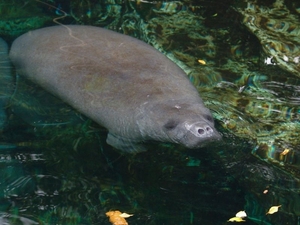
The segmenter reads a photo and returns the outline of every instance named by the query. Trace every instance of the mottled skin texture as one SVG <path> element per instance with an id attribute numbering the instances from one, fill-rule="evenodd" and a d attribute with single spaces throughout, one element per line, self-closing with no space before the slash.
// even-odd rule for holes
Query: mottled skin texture
<path id="1" fill-rule="evenodd" d="M 176 65 L 152 47 L 137 39 L 104 29 L 90 26 L 71 25 L 49 27 L 30 32 L 16 39 L 13 44 L 10 53 L 10 57 L 17 70 L 18 74 L 23 75 L 40 85 L 104 127 L 108 129 L 109 133 L 107 143 L 119 149 L 130 152 L 137 152 L 146 150 L 142 143 L 149 140 L 178 143 L 190 148 L 198 148 L 208 141 L 220 139 L 220 135 L 215 130 L 211 114 L 204 105 L 197 91 L 189 81 L 183 71 Z"/>

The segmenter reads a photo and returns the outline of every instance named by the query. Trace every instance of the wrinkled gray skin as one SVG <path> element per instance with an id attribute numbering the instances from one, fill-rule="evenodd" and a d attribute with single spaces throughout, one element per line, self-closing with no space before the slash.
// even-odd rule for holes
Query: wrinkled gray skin
<path id="1" fill-rule="evenodd" d="M 5 124 L 7 115 L 6 114 L 5 109 L 8 103 L 10 97 L 13 91 L 14 86 L 13 83 L 13 77 L 11 74 L 11 66 L 8 57 L 8 47 L 6 43 L 3 39 L 0 38 L 0 132 L 3 128 L 4 124 Z"/>
<path id="2" fill-rule="evenodd" d="M 220 136 L 214 127 L 214 123 L 210 112 L 204 105 L 197 91 L 189 81 L 181 69 L 162 54 L 152 47 L 137 39 L 104 29 L 90 26 L 71 25 L 49 27 L 29 32 L 16 39 L 13 44 L 10 53 L 10 57 L 17 70 L 18 74 L 23 75 L 40 85 L 104 127 L 108 129 L 107 143 L 118 149 L 129 152 L 138 152 L 146 150 L 143 142 L 152 140 L 156 141 L 177 143 L 190 148 L 198 148 L 210 141 L 219 140 Z"/>

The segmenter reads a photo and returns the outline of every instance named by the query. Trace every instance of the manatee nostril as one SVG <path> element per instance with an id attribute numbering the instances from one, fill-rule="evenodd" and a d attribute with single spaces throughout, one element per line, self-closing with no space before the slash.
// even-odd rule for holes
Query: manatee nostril
<path id="1" fill-rule="evenodd" d="M 209 134 L 213 132 L 212 128 L 208 126 L 203 127 L 205 128 L 198 128 L 197 132 L 199 132 L 197 133 L 201 135 L 208 134 Z"/>
<path id="2" fill-rule="evenodd" d="M 200 134 L 204 134 L 205 133 L 204 129 L 198 129 L 198 133 Z"/>
<path id="3" fill-rule="evenodd" d="M 210 127 L 206 127 L 206 131 L 211 131 L 212 129 Z"/>

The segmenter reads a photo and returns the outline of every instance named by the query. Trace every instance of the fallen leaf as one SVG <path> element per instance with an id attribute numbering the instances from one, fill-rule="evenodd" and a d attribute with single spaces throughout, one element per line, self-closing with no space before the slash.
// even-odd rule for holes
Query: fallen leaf
<path id="1" fill-rule="evenodd" d="M 203 65 L 206 65 L 206 62 L 203 60 L 199 59 L 198 62 Z"/>
<path id="2" fill-rule="evenodd" d="M 127 218 L 133 216 L 133 214 L 122 213 L 120 216 L 124 218 Z"/>
<path id="3" fill-rule="evenodd" d="M 122 217 L 120 216 L 123 214 L 119 211 L 108 211 L 110 212 L 106 212 L 106 216 L 110 217 L 109 218 L 109 220 L 112 224 L 113 225 L 128 225 L 127 221 Z"/>
<path id="4" fill-rule="evenodd" d="M 289 153 L 290 149 L 284 149 L 284 151 L 279 154 L 284 155 L 285 155 Z"/>
<path id="5" fill-rule="evenodd" d="M 239 211 L 238 214 L 237 212 L 235 216 L 241 218 L 247 217 L 247 215 L 245 211 Z"/>
<path id="6" fill-rule="evenodd" d="M 233 217 L 229 219 L 228 222 L 244 222 L 246 221 L 239 217 Z"/>
<path id="7" fill-rule="evenodd" d="M 279 207 L 281 207 L 281 205 L 277 206 L 272 206 L 266 214 L 275 214 L 273 213 L 278 212 Z"/>

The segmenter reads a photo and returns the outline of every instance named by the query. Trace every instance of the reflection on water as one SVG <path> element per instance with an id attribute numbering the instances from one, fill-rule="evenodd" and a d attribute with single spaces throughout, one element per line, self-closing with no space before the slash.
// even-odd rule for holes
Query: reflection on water
<path id="1" fill-rule="evenodd" d="M 275 193 L 289 190 L 296 183 L 292 180 L 288 181 L 286 177 L 263 163 L 258 162 L 255 158 L 248 154 L 252 144 L 235 139 L 235 147 L 225 141 L 222 146 L 203 149 L 197 152 L 184 150 L 176 147 L 161 145 L 153 145 L 149 152 L 132 156 L 123 156 L 113 150 L 105 144 L 105 135 L 97 129 L 95 124 L 88 123 L 71 127 L 66 126 L 46 127 L 28 130 L 29 141 L 19 140 L 12 140 L 22 146 L 14 147 L 2 144 L 0 157 L 1 175 L 1 221 L 8 224 L 110 224 L 104 213 L 110 210 L 118 210 L 135 215 L 127 219 L 130 225 L 139 224 L 223 224 L 237 212 L 246 208 L 249 218 L 245 224 L 254 224 L 259 221 L 263 224 L 271 224 L 265 214 L 268 204 L 274 200 L 259 202 L 254 194 L 261 194 L 264 189 L 271 191 L 267 198 L 274 198 L 282 204 L 283 203 Z M 11 121 L 13 130 L 8 131 L 18 137 L 17 125 Z M 35 135 L 35 132 L 39 132 L 39 141 Z M 6 136 L 4 141 L 8 142 L 10 137 Z M 284 184 L 288 189 L 282 190 Z M 225 136 L 226 141 L 230 138 Z M 290 206 L 295 210 L 295 206 Z"/>
<path id="2" fill-rule="evenodd" d="M 106 150 L 79 144 L 75 150 L 72 144 L 60 144 L 55 141 L 52 146 L 48 141 L 47 148 L 21 147 L 13 149 L 1 148 L 1 189 L 4 193 L 1 197 L 1 219 L 8 224 L 109 224 L 105 215 L 106 211 L 118 209 L 135 215 L 128 220 L 132 224 L 197 224 L 201 223 L 214 224 L 218 221 L 226 221 L 232 213 L 243 208 L 244 202 L 242 189 L 234 184 L 234 180 L 227 175 L 219 161 L 212 161 L 208 158 L 201 158 L 197 160 L 185 153 L 163 147 L 143 155 L 131 156 L 122 156 L 105 146 Z M 208 148 L 200 154 L 210 155 Z M 93 141 L 104 146 L 99 139 Z"/>
<path id="3" fill-rule="evenodd" d="M 105 143 L 106 133 L 94 123 L 73 111 L 67 106 L 23 80 L 19 82 L 10 104 L 1 100 L 1 116 L 9 115 L 6 125 L 0 119 L 2 131 L 0 138 L 0 224 L 110 224 L 105 214 L 108 210 L 118 210 L 135 215 L 127 219 L 130 225 L 147 224 L 151 225 L 174 224 L 224 224 L 240 210 L 246 210 L 248 216 L 244 224 L 297 224 L 300 213 L 299 184 L 300 174 L 299 160 L 300 102 L 298 49 L 299 37 L 299 3 L 291 1 L 256 1 L 252 3 L 225 1 L 174 2 L 134 1 L 108 1 L 96 2 L 88 1 L 50 1 L 53 7 L 30 1 L 8 2 L 0 0 L 0 11 L 4 16 L 0 20 L 0 36 L 10 42 L 21 33 L 46 25 L 53 25 L 52 19 L 60 15 L 60 7 L 70 15 L 61 21 L 66 24 L 75 23 L 102 26 L 140 38 L 152 44 L 183 68 L 200 92 L 206 104 L 214 113 L 218 128 L 223 135 L 223 143 L 195 151 L 191 151 L 168 145 L 149 145 L 149 151 L 138 155 L 121 155 Z M 7 86 L 1 83 L 0 96 L 7 98 L 14 85 L 10 76 Z M 271 205 L 281 205 L 278 213 L 265 215 Z M 1 67 L 1 79 L 7 79 L 7 73 Z M 291 44 L 282 44 L 287 41 Z"/>

